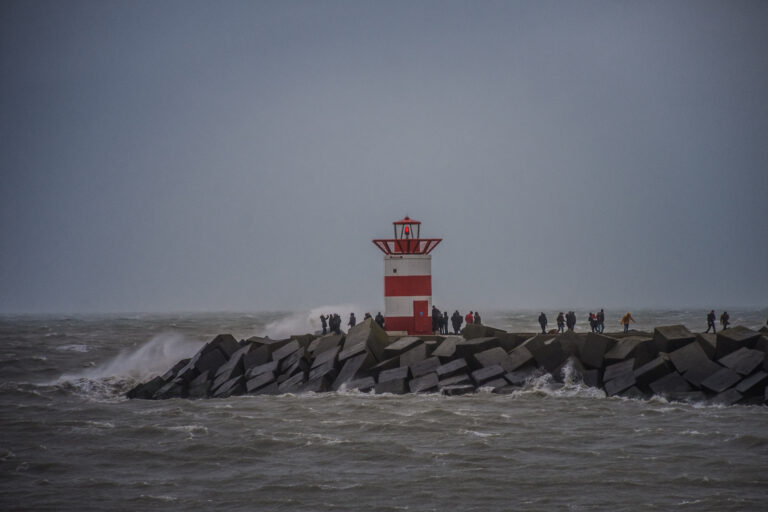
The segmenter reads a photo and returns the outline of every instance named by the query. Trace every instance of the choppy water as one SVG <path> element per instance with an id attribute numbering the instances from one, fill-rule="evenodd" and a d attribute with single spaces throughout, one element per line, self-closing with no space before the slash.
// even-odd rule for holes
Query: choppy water
<path id="1" fill-rule="evenodd" d="M 768 491 L 768 407 L 713 407 L 611 398 L 571 380 L 562 387 L 544 378 L 514 395 L 481 394 L 462 397 L 427 395 L 396 396 L 341 393 L 247 397 L 208 400 L 128 401 L 121 395 L 138 381 L 163 371 L 220 332 L 230 332 L 239 338 L 291 329 L 294 334 L 312 329 L 316 311 L 304 314 L 47 317 L 0 317 L 0 508 L 4 510 L 286 510 L 668 510 L 764 510 Z M 680 322 L 701 331 L 705 311 L 633 311 L 641 329 Z M 537 312 L 484 314 L 485 323 L 514 331 L 534 331 Z M 734 323 L 756 328 L 765 321 L 765 311 L 730 311 Z"/>

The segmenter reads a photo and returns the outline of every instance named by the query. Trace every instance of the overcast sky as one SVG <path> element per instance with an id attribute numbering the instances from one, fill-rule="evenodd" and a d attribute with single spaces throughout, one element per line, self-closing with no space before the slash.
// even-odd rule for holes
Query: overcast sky
<path id="1" fill-rule="evenodd" d="M 422 221 L 422 236 L 444 238 L 433 254 L 433 298 L 443 308 L 768 306 L 768 1 L 639 1 L 303 2 L 287 1 L 2 1 L 0 7 L 0 312 L 294 310 L 347 302 L 373 309 L 383 306 L 383 257 L 370 240 L 391 235 L 393 221 L 407 215 Z"/>

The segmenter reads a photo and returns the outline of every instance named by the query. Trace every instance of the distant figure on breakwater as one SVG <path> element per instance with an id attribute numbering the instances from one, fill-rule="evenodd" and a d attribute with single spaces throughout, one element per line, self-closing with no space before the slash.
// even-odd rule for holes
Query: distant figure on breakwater
<path id="1" fill-rule="evenodd" d="M 546 334 L 547 318 L 544 312 L 541 312 L 538 318 L 538 321 L 541 327 L 543 335 L 545 332 Z"/>
<path id="2" fill-rule="evenodd" d="M 468 325 L 474 323 L 474 321 L 473 312 L 471 311 L 465 316 L 465 320 L 467 324 Z"/>
<path id="3" fill-rule="evenodd" d="M 726 310 L 724 311 L 720 317 L 720 321 L 722 325 L 722 330 L 726 330 L 730 322 L 729 321 L 730 317 Z"/>
<path id="4" fill-rule="evenodd" d="M 367 319 L 371 318 L 371 314 L 368 312 L 367 311 L 364 315 L 364 320 L 368 320 Z"/>
<path id="5" fill-rule="evenodd" d="M 341 319 L 339 315 L 335 313 L 330 315 L 329 324 L 330 330 L 336 334 L 340 334 Z"/>
<path id="6" fill-rule="evenodd" d="M 458 311 L 459 310 L 455 310 L 455 311 L 451 318 L 452 318 L 452 323 L 454 331 L 454 334 L 458 335 L 461 328 L 462 322 L 463 324 L 463 319 L 461 315 Z"/>
<path id="7" fill-rule="evenodd" d="M 600 312 L 597 313 L 597 328 L 598 326 L 597 332 L 598 332 L 602 334 L 604 332 L 605 324 L 605 315 L 604 310 L 605 309 L 601 308 Z"/>
<path id="8" fill-rule="evenodd" d="M 480 315 L 478 311 L 475 311 L 474 314 L 474 323 L 477 324 L 481 324 L 481 319 Z"/>
<path id="9" fill-rule="evenodd" d="M 432 330 L 433 334 L 437 333 L 439 328 L 439 318 L 441 314 L 438 308 L 434 305 L 433 304 L 431 313 L 432 323 Z"/>
<path id="10" fill-rule="evenodd" d="M 350 328 L 355 326 L 356 324 L 356 320 L 354 312 L 353 311 L 350 315 L 348 323 L 348 325 Z"/>
<path id="11" fill-rule="evenodd" d="M 712 329 L 713 333 L 716 333 L 716 328 L 715 324 L 716 316 L 714 310 L 711 310 L 707 315 L 707 328 L 705 332 L 709 333 L 710 329 Z"/>
<path id="12" fill-rule="evenodd" d="M 573 311 L 569 311 L 566 315 L 566 324 L 569 331 L 574 331 L 576 323 L 576 317 L 574 312 Z"/>
<path id="13" fill-rule="evenodd" d="M 320 317 L 322 328 L 322 334 L 325 335 L 327 334 L 327 317 L 323 314 L 321 314 Z"/>
<path id="14" fill-rule="evenodd" d="M 558 317 L 557 315 L 556 321 L 559 333 L 564 333 L 565 327 L 565 319 L 564 314 L 563 312 L 559 312 Z"/>
<path id="15" fill-rule="evenodd" d="M 592 312 L 590 312 L 588 316 L 588 321 L 590 325 L 591 331 L 592 333 L 596 332 L 597 328 L 597 319 L 596 315 Z"/>
<path id="16" fill-rule="evenodd" d="M 449 319 L 447 311 L 446 310 L 443 314 L 442 324 L 443 328 L 443 334 L 449 334 L 449 329 L 448 327 Z"/>
<path id="17" fill-rule="evenodd" d="M 382 312 L 378 312 L 375 318 L 375 322 L 383 329 L 385 329 L 385 319 L 381 313 Z"/>
<path id="18" fill-rule="evenodd" d="M 630 322 L 636 322 L 632 316 L 630 312 L 627 312 L 621 319 L 620 323 L 623 324 L 624 328 L 624 334 L 628 333 L 629 327 Z"/>

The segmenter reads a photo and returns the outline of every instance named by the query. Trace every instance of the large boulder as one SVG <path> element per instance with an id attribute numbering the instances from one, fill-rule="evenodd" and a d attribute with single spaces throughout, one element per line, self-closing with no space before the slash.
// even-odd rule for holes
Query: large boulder
<path id="1" fill-rule="evenodd" d="M 409 388 L 408 383 L 410 379 L 410 369 L 406 366 L 383 371 L 379 374 L 378 381 L 375 387 L 375 392 L 378 394 L 384 393 L 401 394 L 408 392 Z"/>
<path id="2" fill-rule="evenodd" d="M 650 391 L 650 383 L 655 381 L 673 372 L 674 370 L 670 362 L 667 354 L 661 353 L 658 357 L 642 366 L 635 369 L 634 374 L 637 386 L 645 392 Z"/>
<path id="3" fill-rule="evenodd" d="M 604 362 L 605 354 L 613 348 L 617 343 L 616 339 L 605 335 L 594 333 L 588 333 L 580 351 L 580 359 L 583 364 L 591 368 L 598 369 L 604 367 Z"/>
<path id="4" fill-rule="evenodd" d="M 718 360 L 727 355 L 741 348 L 754 348 L 755 344 L 760 336 L 760 333 L 742 326 L 737 326 L 717 332 L 717 342 L 715 358 L 714 359 Z"/>
<path id="5" fill-rule="evenodd" d="M 156 376 L 148 382 L 139 384 L 127 392 L 127 398 L 132 399 L 151 399 L 161 388 L 168 383 L 160 376 Z"/>
<path id="6" fill-rule="evenodd" d="M 651 338 L 636 336 L 628 336 L 618 340 L 614 347 L 607 351 L 605 357 L 605 365 L 611 365 L 624 360 L 633 359 L 637 366 L 641 366 L 656 357 L 658 353 Z"/>
<path id="7" fill-rule="evenodd" d="M 689 383 L 681 376 L 676 372 L 672 372 L 649 384 L 650 390 L 656 395 L 668 397 L 671 396 L 679 396 L 679 393 L 686 393 L 693 390 Z"/>
<path id="8" fill-rule="evenodd" d="M 387 334 L 372 318 L 368 318 L 351 328 L 347 334 L 344 344 L 344 348 L 351 347 L 362 342 L 379 362 L 386 359 L 384 352 L 389 343 L 389 339 Z"/>
<path id="9" fill-rule="evenodd" d="M 710 360 L 700 343 L 691 343 L 683 347 L 670 353 L 669 357 L 672 363 L 678 372 L 682 374 L 692 368 L 699 366 L 706 365 Z"/>
<path id="10" fill-rule="evenodd" d="M 701 387 L 715 393 L 721 393 L 736 384 L 741 380 L 741 376 L 736 372 L 728 368 L 724 368 L 706 378 L 701 384 Z"/>
<path id="11" fill-rule="evenodd" d="M 439 380 L 436 373 L 431 372 L 416 378 L 412 379 L 409 384 L 410 390 L 412 393 L 436 391 L 439 383 Z"/>
<path id="12" fill-rule="evenodd" d="M 418 337 L 403 337 L 388 345 L 384 348 L 383 355 L 385 359 L 388 359 L 396 357 L 418 345 L 423 343 L 422 339 Z"/>
<path id="13" fill-rule="evenodd" d="M 456 343 L 456 355 L 464 358 L 470 361 L 469 357 L 476 353 L 496 347 L 499 347 L 499 342 L 498 338 L 492 337 L 482 337 L 478 338 L 474 338 L 460 341 Z"/>
<path id="14" fill-rule="evenodd" d="M 742 375 L 749 375 L 756 369 L 762 365 L 765 359 L 765 353 L 760 351 L 742 347 L 718 360 L 718 363 L 737 372 Z"/>
<path id="15" fill-rule="evenodd" d="M 683 375 L 686 381 L 687 381 L 697 388 L 701 388 L 704 381 L 724 368 L 722 366 L 712 361 L 707 360 L 689 368 Z"/>
<path id="16" fill-rule="evenodd" d="M 668 353 L 679 349 L 692 342 L 696 339 L 696 335 L 688 330 L 684 325 L 673 325 L 671 326 L 663 326 L 655 328 L 653 336 L 654 343 L 658 352 L 663 352 Z"/>

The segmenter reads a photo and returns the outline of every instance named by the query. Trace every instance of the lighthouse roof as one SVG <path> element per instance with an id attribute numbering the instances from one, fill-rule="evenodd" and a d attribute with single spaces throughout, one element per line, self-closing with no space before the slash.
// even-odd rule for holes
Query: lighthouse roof
<path id="1" fill-rule="evenodd" d="M 393 224 L 397 225 L 404 224 L 421 224 L 421 222 L 416 220 L 411 219 L 407 216 L 404 217 L 404 218 L 398 221 L 393 222 Z"/>

